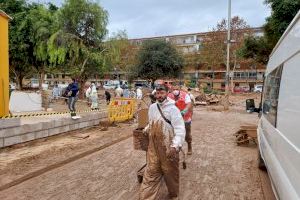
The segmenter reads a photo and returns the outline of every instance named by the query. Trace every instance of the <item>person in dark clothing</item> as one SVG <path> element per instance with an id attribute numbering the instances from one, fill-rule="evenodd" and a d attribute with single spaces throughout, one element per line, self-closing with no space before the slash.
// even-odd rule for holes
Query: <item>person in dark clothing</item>
<path id="1" fill-rule="evenodd" d="M 105 89 L 105 93 L 106 101 L 107 105 L 109 105 L 111 97 L 111 94 L 106 90 Z"/>
<path id="2" fill-rule="evenodd" d="M 78 84 L 75 79 L 72 79 L 72 83 L 69 84 L 65 92 L 67 97 L 68 97 L 68 107 L 71 112 L 71 117 L 76 116 L 75 109 L 75 104 L 77 100 L 78 94 L 79 89 Z"/>

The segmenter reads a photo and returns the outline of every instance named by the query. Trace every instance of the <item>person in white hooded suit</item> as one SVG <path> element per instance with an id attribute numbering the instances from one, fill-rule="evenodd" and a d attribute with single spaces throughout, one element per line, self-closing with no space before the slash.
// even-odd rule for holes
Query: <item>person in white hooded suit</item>
<path id="1" fill-rule="evenodd" d="M 97 109 L 98 107 L 98 95 L 96 87 L 94 83 L 92 83 L 90 87 L 87 89 L 86 93 L 87 99 L 88 97 L 91 101 L 91 109 Z"/>

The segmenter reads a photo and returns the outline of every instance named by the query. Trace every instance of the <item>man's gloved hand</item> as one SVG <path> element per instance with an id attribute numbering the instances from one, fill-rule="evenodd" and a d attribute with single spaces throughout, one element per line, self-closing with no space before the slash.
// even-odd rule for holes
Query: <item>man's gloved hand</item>
<path id="1" fill-rule="evenodd" d="M 176 159 L 178 155 L 178 152 L 175 147 L 170 147 L 170 150 L 167 156 L 168 159 L 172 161 Z"/>
<path id="2" fill-rule="evenodd" d="M 185 109 L 181 111 L 181 115 L 184 116 L 187 112 L 187 110 Z"/>

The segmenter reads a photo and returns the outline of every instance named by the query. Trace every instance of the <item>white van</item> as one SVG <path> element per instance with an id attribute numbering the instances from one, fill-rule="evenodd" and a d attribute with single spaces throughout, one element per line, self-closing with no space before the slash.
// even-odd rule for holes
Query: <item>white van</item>
<path id="1" fill-rule="evenodd" d="M 265 81 L 262 106 L 263 109 L 258 128 L 258 135 L 260 155 L 259 164 L 260 168 L 265 164 L 272 183 L 273 189 L 277 199 L 288 200 L 300 200 L 300 11 L 291 23 L 274 49 L 270 57 L 265 76 Z"/>

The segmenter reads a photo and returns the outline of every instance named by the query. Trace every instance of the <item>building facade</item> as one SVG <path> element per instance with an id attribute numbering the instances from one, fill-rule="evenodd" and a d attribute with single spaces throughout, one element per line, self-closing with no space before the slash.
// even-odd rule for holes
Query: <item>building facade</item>
<path id="1" fill-rule="evenodd" d="M 136 53 L 144 41 L 151 40 L 163 40 L 172 44 L 181 52 L 185 59 L 185 61 L 183 73 L 180 78 L 182 83 L 183 81 L 189 86 L 193 82 L 194 84 L 205 88 L 217 90 L 224 90 L 225 86 L 226 69 L 225 60 L 220 60 L 218 54 L 214 54 L 214 49 L 209 52 L 205 52 L 206 46 L 213 42 L 217 49 L 219 46 L 226 45 L 226 31 L 216 31 L 212 32 L 207 32 L 165 36 L 144 38 L 129 39 L 129 41 Z M 265 71 L 265 66 L 249 60 L 234 59 L 236 58 L 231 56 L 230 77 L 231 88 L 242 88 L 251 90 L 258 84 L 263 84 L 263 75 Z M 247 28 L 247 29 L 232 30 L 232 38 L 235 42 L 232 46 L 232 51 L 237 48 L 243 43 L 243 39 L 250 34 L 257 36 L 262 36 L 263 32 L 262 28 Z M 103 78 L 96 76 L 90 78 L 87 83 L 94 82 L 98 85 L 102 85 L 111 79 L 128 80 L 128 74 L 123 71 L 114 69 L 116 70 L 106 73 Z M 45 74 L 44 82 L 52 86 L 55 84 L 67 84 L 70 80 L 70 75 L 62 73 L 57 74 Z M 211 63 L 203 61 L 206 54 L 210 54 L 211 59 L 216 61 Z M 221 52 L 223 58 L 226 54 L 226 50 Z"/>
<path id="2" fill-rule="evenodd" d="M 201 57 L 204 53 L 204 46 L 212 40 L 219 39 L 220 46 L 225 44 L 227 31 L 216 31 L 214 32 L 208 32 L 163 36 L 159 37 L 139 38 L 130 40 L 131 44 L 139 46 L 146 40 L 163 40 L 172 43 L 183 55 L 189 61 L 184 64 L 183 76 L 185 80 L 195 81 L 200 86 L 207 88 L 218 90 L 224 90 L 225 86 L 226 68 L 225 61 L 209 65 L 211 64 L 202 61 Z M 255 85 L 263 83 L 263 75 L 265 71 L 265 66 L 262 65 L 249 60 L 237 60 L 230 68 L 231 74 L 230 72 L 231 86 L 232 88 L 237 87 L 244 88 L 249 90 L 253 89 Z M 235 46 L 241 45 L 244 38 L 250 34 L 256 36 L 263 36 L 263 32 L 262 28 L 248 28 L 246 29 L 241 29 L 232 31 L 232 38 L 235 39 Z"/>

